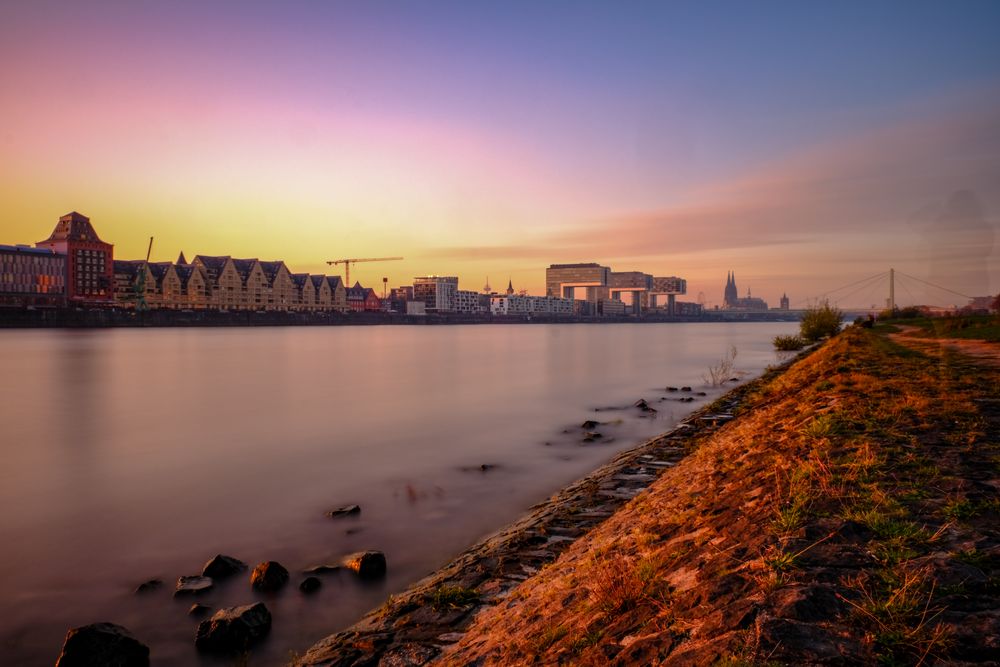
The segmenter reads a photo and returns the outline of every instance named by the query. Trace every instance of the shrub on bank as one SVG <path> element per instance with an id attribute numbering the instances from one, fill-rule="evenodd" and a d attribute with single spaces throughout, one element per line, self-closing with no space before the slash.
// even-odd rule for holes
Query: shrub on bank
<path id="1" fill-rule="evenodd" d="M 841 311 L 827 303 L 808 308 L 805 312 L 800 324 L 800 336 L 808 342 L 814 342 L 823 338 L 836 335 L 840 331 L 843 315 Z"/>
<path id="2" fill-rule="evenodd" d="M 806 341 L 801 336 L 795 335 L 784 336 L 780 335 L 773 338 L 773 344 L 776 350 L 783 351 L 796 351 L 801 349 L 806 345 Z"/>

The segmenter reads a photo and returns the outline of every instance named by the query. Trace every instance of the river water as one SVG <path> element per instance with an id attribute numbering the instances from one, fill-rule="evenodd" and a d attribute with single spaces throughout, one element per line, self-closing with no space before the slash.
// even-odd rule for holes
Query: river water
<path id="1" fill-rule="evenodd" d="M 68 628 L 99 621 L 121 623 L 151 647 L 153 665 L 225 664 L 196 654 L 192 643 L 198 621 L 187 614 L 192 598 L 172 598 L 173 582 L 181 575 L 196 574 L 214 553 L 230 554 L 250 564 L 277 559 L 293 573 L 289 586 L 274 596 L 253 594 L 244 575 L 197 599 L 216 608 L 264 600 L 275 617 L 271 635 L 249 658 L 252 665 L 281 665 L 324 635 L 337 631 L 563 486 L 673 423 L 723 390 L 706 386 L 706 369 L 735 347 L 737 369 L 751 377 L 776 360 L 770 342 L 774 335 L 794 332 L 794 323 L 690 323 L 686 324 L 593 324 L 0 331 L 0 664 L 52 665 Z M 384 581 L 368 586 L 343 573 L 325 577 L 320 592 L 307 597 L 297 589 L 301 570 L 363 548 L 385 551 L 390 571 Z M 691 404 L 660 400 L 667 385 L 689 385 L 710 395 Z M 603 441 L 581 443 L 580 423 L 587 419 L 615 422 L 602 426 Z M 594 412 L 594 408 L 624 408 L 643 396 L 660 410 L 650 419 L 634 408 Z M 324 511 L 356 502 L 363 508 L 359 516 L 329 520 Z M 150 578 L 164 579 L 164 588 L 141 596 L 131 591 Z"/>

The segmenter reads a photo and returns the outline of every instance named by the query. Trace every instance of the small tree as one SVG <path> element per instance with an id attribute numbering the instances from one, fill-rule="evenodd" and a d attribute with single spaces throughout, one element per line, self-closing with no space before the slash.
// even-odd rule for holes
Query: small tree
<path id="1" fill-rule="evenodd" d="M 805 312 L 800 324 L 800 334 L 806 341 L 813 342 L 829 336 L 835 335 L 840 331 L 843 315 L 840 310 L 826 302 L 819 305 L 808 308 Z"/>

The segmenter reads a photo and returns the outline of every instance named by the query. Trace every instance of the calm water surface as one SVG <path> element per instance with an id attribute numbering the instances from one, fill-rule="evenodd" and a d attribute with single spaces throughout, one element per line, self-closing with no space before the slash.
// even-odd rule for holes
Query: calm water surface
<path id="1" fill-rule="evenodd" d="M 290 585 L 274 597 L 253 594 L 245 576 L 225 583 L 198 600 L 217 608 L 264 599 L 274 617 L 272 635 L 251 657 L 252 665 L 280 665 L 324 635 L 336 631 L 558 489 L 638 442 L 665 429 L 720 391 L 704 387 L 705 368 L 736 346 L 738 368 L 752 376 L 775 361 L 770 338 L 796 329 L 793 323 L 323 327 L 310 328 L 0 331 L 0 664 L 52 665 L 68 628 L 101 620 L 121 623 L 152 648 L 153 665 L 219 664 L 194 653 L 195 620 L 186 615 L 191 598 L 172 599 L 173 583 L 179 575 L 198 574 L 204 562 L 220 551 L 250 563 L 277 559 L 293 573 Z M 366 587 L 345 573 L 326 577 L 321 591 L 307 598 L 297 590 L 301 569 L 368 548 L 386 552 L 390 571 L 384 582 Z M 595 413 L 594 407 L 627 406 L 640 397 L 658 401 L 666 385 L 692 385 L 711 394 L 690 405 L 663 401 L 656 419 L 640 419 L 637 409 Z M 593 418 L 624 421 L 601 428 L 611 443 L 580 443 L 579 422 Z M 337 520 L 324 518 L 324 510 L 351 503 L 362 505 L 361 516 Z M 167 582 L 161 590 L 139 597 L 131 592 L 138 583 L 156 577 Z M 485 474 L 478 469 L 484 462 L 498 466 Z"/>

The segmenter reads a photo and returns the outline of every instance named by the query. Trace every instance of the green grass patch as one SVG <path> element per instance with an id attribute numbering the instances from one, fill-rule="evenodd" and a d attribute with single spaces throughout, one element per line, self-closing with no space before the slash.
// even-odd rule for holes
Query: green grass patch
<path id="1" fill-rule="evenodd" d="M 426 596 L 426 601 L 435 609 L 441 611 L 461 608 L 475 603 L 480 600 L 480 595 L 477 590 L 456 586 L 442 586 Z"/>

